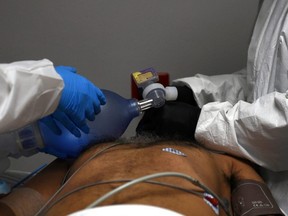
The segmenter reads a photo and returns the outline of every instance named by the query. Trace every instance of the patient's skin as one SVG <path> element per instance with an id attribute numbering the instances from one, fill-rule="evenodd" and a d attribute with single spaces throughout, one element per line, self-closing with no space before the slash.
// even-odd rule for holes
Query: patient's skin
<path id="1" fill-rule="evenodd" d="M 184 173 L 198 180 L 207 186 L 219 196 L 229 201 L 231 193 L 230 186 L 231 179 L 251 179 L 263 182 L 261 178 L 248 163 L 230 156 L 213 153 L 201 148 L 191 146 L 172 141 L 165 141 L 141 147 L 135 147 L 135 144 L 118 145 L 106 150 L 92 160 L 75 173 L 75 172 L 89 158 L 97 152 L 113 143 L 106 143 L 92 147 L 81 155 L 72 166 L 67 178 L 66 184 L 62 191 L 56 197 L 54 201 L 76 188 L 84 185 L 101 181 L 128 179 L 134 179 L 149 174 L 171 171 Z M 158 206 L 173 210 L 186 215 L 216 215 L 212 209 L 201 197 L 182 191 L 162 186 L 145 183 L 140 183 L 113 196 L 101 204 L 103 205 L 128 203 L 131 204 L 145 204 Z M 123 184 L 124 183 L 106 183 L 80 190 L 70 195 L 51 206 L 42 215 L 60 216 L 80 210 L 84 208 L 102 195 Z M 53 170 L 44 173 L 46 177 L 41 182 L 36 180 L 41 177 L 41 173 L 25 186 L 32 187 L 42 193 L 46 200 L 53 192 L 55 192 L 68 168 L 62 164 L 60 169 L 58 166 L 58 177 L 54 178 L 48 178 L 49 172 L 53 176 Z M 183 179 L 174 177 L 162 177 L 152 180 L 165 182 L 190 189 L 200 190 L 198 187 Z M 163 148 L 173 148 L 179 150 L 187 156 L 182 156 L 163 151 Z M 220 215 L 225 215 L 224 211 L 220 207 Z M 47 188 L 52 190 L 47 192 Z"/>

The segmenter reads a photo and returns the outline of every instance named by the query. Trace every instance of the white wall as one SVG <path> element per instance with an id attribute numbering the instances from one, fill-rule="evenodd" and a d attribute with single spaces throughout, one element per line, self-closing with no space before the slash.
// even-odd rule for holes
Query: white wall
<path id="1" fill-rule="evenodd" d="M 223 0 L 87 0 L 43 0 L 39 1 L 33 0 L 10 0 L 0 2 L 0 62 L 10 62 L 19 60 L 48 58 L 58 65 L 69 65 L 77 67 L 79 72 L 87 77 L 100 87 L 113 90 L 125 97 L 130 97 L 130 73 L 144 68 L 153 67 L 159 71 L 166 71 L 170 73 L 171 79 L 192 75 L 198 73 L 211 74 L 230 73 L 245 67 L 247 49 L 257 11 L 258 1 L 244 0 L 239 1 Z"/>

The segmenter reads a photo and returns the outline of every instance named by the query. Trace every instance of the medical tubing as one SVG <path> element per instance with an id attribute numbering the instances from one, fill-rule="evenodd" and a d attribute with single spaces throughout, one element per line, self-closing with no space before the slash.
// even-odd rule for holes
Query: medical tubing
<path id="1" fill-rule="evenodd" d="M 98 183 L 93 183 L 89 185 L 84 185 L 81 187 L 79 187 L 68 193 L 64 195 L 52 202 L 52 201 L 62 190 L 71 179 L 88 163 L 93 159 L 98 156 L 102 153 L 111 148 L 120 145 L 125 144 L 123 143 L 114 143 L 110 145 L 109 145 L 98 151 L 90 157 L 79 167 L 73 173 L 67 180 L 67 177 L 70 173 L 70 169 L 68 170 L 63 179 L 62 183 L 60 187 L 46 203 L 36 214 L 35 216 L 40 216 L 45 214 L 52 207 L 60 201 L 71 194 L 75 192 L 84 188 L 96 185 Z M 188 191 L 184 188 L 182 188 L 168 184 L 163 183 L 161 182 L 149 181 L 149 179 L 163 176 L 163 173 L 156 173 L 157 174 L 151 174 L 154 176 L 150 177 L 148 176 L 141 177 L 137 179 L 132 180 L 131 181 L 125 184 L 130 184 L 127 186 L 122 185 L 122 186 L 127 188 L 127 187 L 131 186 L 132 181 L 137 181 L 137 182 L 133 184 L 136 184 L 142 181 L 148 183 L 158 184 L 164 186 L 169 186 L 176 189 L 184 190 L 184 191 L 192 193 L 199 196 L 198 192 Z M 192 182 L 201 188 L 207 189 L 209 189 L 205 191 L 211 194 L 217 199 L 224 210 L 228 216 L 230 216 L 229 209 L 225 203 L 225 202 L 212 191 L 197 180 L 196 180 L 191 177 L 184 174 L 175 172 L 177 175 L 181 175 L 180 177 L 186 176 L 186 179 L 190 180 L 190 177 L 192 181 Z M 171 174 L 171 172 L 166 172 L 169 174 L 164 174 L 167 176 Z M 118 181 L 126 181 L 122 179 L 123 180 L 115 180 Z M 176 174 L 172 171 L 172 175 Z M 99 184 L 105 183 L 103 182 L 99 182 Z M 146 178 L 144 180 L 140 180 L 144 178 Z M 107 184 L 110 181 L 106 181 Z"/>
<path id="2" fill-rule="evenodd" d="M 206 192 L 210 194 L 216 198 L 219 202 L 220 205 L 228 216 L 232 216 L 231 215 L 225 203 L 220 197 L 209 188 L 197 180 L 188 175 L 182 173 L 176 172 L 161 172 L 153 174 L 152 174 L 141 177 L 133 180 L 118 187 L 107 193 L 98 199 L 96 200 L 85 208 L 86 209 L 92 208 L 97 206 L 104 201 L 114 195 L 122 191 L 123 190 L 128 188 L 134 185 L 139 183 L 144 182 L 147 180 L 155 178 L 171 176 L 183 178 L 189 181 L 193 184 L 201 188 Z"/>
<path id="3" fill-rule="evenodd" d="M 111 148 L 115 146 L 121 145 L 124 143 L 114 143 L 100 150 L 87 159 L 82 165 L 75 170 L 71 176 L 67 179 L 67 177 L 70 173 L 71 170 L 69 169 L 65 175 L 61 183 L 61 185 L 59 189 L 53 194 L 42 208 L 37 212 L 35 216 L 40 216 L 44 214 L 44 213 L 50 209 L 50 203 L 63 189 L 66 185 L 74 176 L 75 175 L 89 162 L 93 159 L 98 156 L 102 153 Z"/>
<path id="4" fill-rule="evenodd" d="M 124 179 L 112 181 L 106 181 L 93 183 L 76 188 L 68 193 L 65 194 L 59 198 L 52 202 L 52 201 L 62 190 L 71 179 L 87 164 L 92 160 L 107 150 L 111 148 L 119 145 L 123 145 L 125 143 L 114 143 L 101 149 L 94 154 L 85 161 L 81 166 L 77 168 L 69 178 L 67 178 L 71 171 L 71 169 L 68 170 L 65 175 L 61 183 L 60 187 L 46 203 L 37 213 L 36 216 L 40 216 L 44 214 L 61 200 L 77 191 L 90 187 L 101 184 L 113 183 L 126 182 L 132 181 L 133 179 L 126 180 Z M 145 183 L 156 184 L 163 186 L 165 186 L 184 191 L 199 196 L 202 193 L 194 190 L 190 190 L 174 185 L 166 183 L 146 180 Z"/>
<path id="5" fill-rule="evenodd" d="M 54 206 L 61 201 L 74 193 L 75 193 L 81 190 L 86 189 L 91 187 L 105 184 L 120 183 L 124 183 L 132 181 L 134 179 L 116 179 L 118 180 L 103 181 L 99 181 L 84 185 L 78 187 L 66 193 L 51 203 L 50 204 L 48 208 L 45 208 L 45 212 L 47 212 Z M 185 192 L 201 197 L 203 196 L 203 192 L 188 189 L 181 187 L 180 186 L 162 182 L 146 180 L 145 179 L 144 183 L 163 186 L 163 187 L 167 187 L 171 188 Z"/>

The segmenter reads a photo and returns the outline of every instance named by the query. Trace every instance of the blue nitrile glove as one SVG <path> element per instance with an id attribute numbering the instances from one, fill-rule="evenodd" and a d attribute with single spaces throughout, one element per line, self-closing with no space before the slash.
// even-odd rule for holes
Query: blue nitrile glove
<path id="1" fill-rule="evenodd" d="M 81 135 L 80 131 L 79 130 L 75 124 L 68 116 L 68 115 L 63 112 L 56 109 L 56 111 L 52 114 L 41 119 L 40 118 L 40 122 L 44 123 L 45 125 L 49 127 L 49 129 L 53 131 L 55 134 L 60 135 L 61 135 L 62 131 L 61 130 L 58 126 L 55 121 L 55 119 L 59 121 L 67 129 L 73 134 L 77 137 L 80 137 Z"/>
<path id="2" fill-rule="evenodd" d="M 67 66 L 58 66 L 54 68 L 59 74 L 62 78 L 64 82 L 64 87 L 60 101 L 58 107 L 55 112 L 51 115 L 40 120 L 47 125 L 53 132 L 57 134 L 61 134 L 61 130 L 55 123 L 54 119 L 58 120 L 65 127 L 73 134 L 77 137 L 81 136 L 79 129 L 85 133 L 89 133 L 89 128 L 86 122 L 86 119 L 92 121 L 95 119 L 95 115 L 101 111 L 100 104 L 103 105 L 107 102 L 104 95 L 99 88 L 94 85 L 94 84 L 84 77 L 76 73 L 76 68 Z"/>

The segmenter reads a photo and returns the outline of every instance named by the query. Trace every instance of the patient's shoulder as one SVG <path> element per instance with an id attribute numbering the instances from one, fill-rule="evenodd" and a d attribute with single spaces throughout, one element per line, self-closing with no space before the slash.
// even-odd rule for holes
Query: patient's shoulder
<path id="1" fill-rule="evenodd" d="M 225 154 L 222 154 L 214 153 L 215 161 L 217 162 L 218 166 L 222 169 L 226 176 L 230 178 L 231 179 L 239 180 L 244 179 L 250 179 L 255 180 L 262 181 L 262 179 L 255 169 L 256 165 L 249 161 L 244 159 L 229 155 Z"/>

